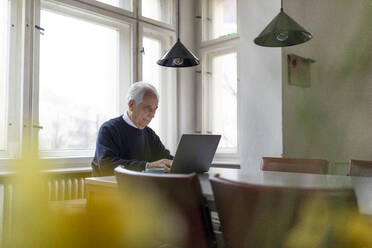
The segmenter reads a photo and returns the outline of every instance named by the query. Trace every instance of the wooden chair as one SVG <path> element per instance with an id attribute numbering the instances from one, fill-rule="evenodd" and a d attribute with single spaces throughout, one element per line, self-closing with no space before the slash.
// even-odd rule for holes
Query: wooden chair
<path id="1" fill-rule="evenodd" d="M 294 172 L 301 173 L 325 174 L 327 174 L 328 168 L 328 161 L 321 159 L 315 159 L 293 158 L 285 158 L 267 157 L 263 157 L 261 164 L 261 170 L 266 171 Z"/>
<path id="2" fill-rule="evenodd" d="M 189 174 L 160 174 L 144 173 L 128 170 L 117 166 L 115 173 L 117 180 L 120 194 L 127 195 L 128 190 L 141 188 L 145 187 L 146 191 L 146 195 L 150 198 L 156 196 L 161 197 L 161 204 L 163 204 L 165 209 L 170 206 L 174 206 L 173 210 L 177 212 L 185 226 L 184 235 L 185 233 L 185 242 L 181 244 L 171 244 L 164 242 L 171 247 L 212 247 L 216 246 L 211 220 L 210 212 L 206 200 L 202 194 L 200 184 L 198 177 L 195 173 Z M 176 232 L 176 230 L 165 230 L 169 233 Z"/>
<path id="3" fill-rule="evenodd" d="M 226 247 L 232 248 L 239 247 L 280 247 L 289 231 L 295 225 L 298 215 L 298 211 L 305 201 L 314 196 L 332 199 L 338 201 L 335 205 L 340 207 L 343 203 L 356 205 L 356 201 L 354 193 L 352 189 L 324 189 L 292 188 L 256 185 L 231 181 L 229 180 L 213 176 L 210 180 L 212 187 L 217 210 L 220 219 L 221 227 Z"/>
<path id="4" fill-rule="evenodd" d="M 350 166 L 350 170 L 349 175 L 352 176 L 359 176 L 372 177 L 372 161 L 360 160 L 350 160 L 349 164 Z"/>

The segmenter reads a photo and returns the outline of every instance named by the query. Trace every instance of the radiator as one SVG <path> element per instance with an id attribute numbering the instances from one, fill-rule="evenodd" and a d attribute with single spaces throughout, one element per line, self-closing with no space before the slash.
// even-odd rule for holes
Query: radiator
<path id="1" fill-rule="evenodd" d="M 57 201 L 81 199 L 86 198 L 85 185 L 85 177 L 89 177 L 91 174 L 89 170 L 85 171 L 77 172 L 46 172 L 49 178 L 45 186 L 48 194 L 49 201 Z M 14 188 L 18 186 L 12 184 L 11 176 L 7 175 L 0 177 L 0 247 L 7 247 L 7 240 L 11 240 L 11 231 L 13 227 L 12 218 L 13 214 Z"/>
<path id="2" fill-rule="evenodd" d="M 78 199 L 82 199 L 86 198 L 85 187 L 85 182 L 83 177 L 73 177 L 69 178 L 63 178 L 53 179 L 48 181 L 48 192 L 49 200 L 52 201 L 69 200 Z"/>
<path id="3" fill-rule="evenodd" d="M 11 228 L 12 205 L 13 203 L 13 185 L 9 183 L 3 183 L 1 184 L 0 185 L 0 218 L 1 222 L 0 229 L 0 244 L 2 245 L 4 241 L 4 238 L 8 236 Z"/>

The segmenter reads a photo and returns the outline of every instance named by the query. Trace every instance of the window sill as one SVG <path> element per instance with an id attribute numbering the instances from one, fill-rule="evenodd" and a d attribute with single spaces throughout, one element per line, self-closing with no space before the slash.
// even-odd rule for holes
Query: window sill
<path id="1" fill-rule="evenodd" d="M 230 161 L 224 160 L 214 160 L 212 163 L 211 167 L 222 168 L 227 168 L 240 169 L 240 163 L 239 161 L 231 160 Z"/>
<path id="2" fill-rule="evenodd" d="M 54 174 L 66 174 L 70 173 L 74 174 L 78 173 L 82 173 L 86 172 L 87 173 L 91 172 L 91 167 L 77 167 L 73 168 L 69 167 L 70 168 L 64 168 L 50 169 L 42 170 L 43 173 Z M 15 174 L 15 172 L 9 167 L 1 167 L 0 170 L 0 178 Z"/>
<path id="3" fill-rule="evenodd" d="M 71 157 L 67 158 L 41 158 L 41 159 L 46 166 L 45 169 L 47 170 L 51 169 L 51 170 L 55 169 L 84 168 L 90 168 L 90 165 L 93 158 L 91 157 Z M 0 170 L 2 171 L 11 170 L 11 166 L 17 161 L 14 159 L 0 159 Z"/>
<path id="4" fill-rule="evenodd" d="M 90 167 L 74 167 L 70 168 L 66 168 L 48 169 L 42 171 L 48 173 L 53 174 L 61 174 L 72 173 L 76 173 L 91 172 L 92 170 L 92 168 Z"/>
<path id="5" fill-rule="evenodd" d="M 46 165 L 45 170 L 62 170 L 60 171 L 72 169 L 73 170 L 78 170 L 82 168 L 92 168 L 90 167 L 93 157 L 77 157 L 53 158 L 49 157 L 51 158 L 41 158 L 41 160 L 43 160 L 47 166 Z"/>

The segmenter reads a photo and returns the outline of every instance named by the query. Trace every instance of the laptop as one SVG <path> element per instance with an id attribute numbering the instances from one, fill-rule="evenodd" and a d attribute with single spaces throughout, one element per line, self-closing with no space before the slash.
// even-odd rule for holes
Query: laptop
<path id="1" fill-rule="evenodd" d="M 203 135 L 189 134 L 185 134 L 181 137 L 171 168 L 170 173 L 200 173 L 207 172 L 209 169 L 214 156 L 221 137 L 221 135 Z M 163 169 L 148 169 L 144 172 L 149 173 L 162 173 L 167 172 Z"/>

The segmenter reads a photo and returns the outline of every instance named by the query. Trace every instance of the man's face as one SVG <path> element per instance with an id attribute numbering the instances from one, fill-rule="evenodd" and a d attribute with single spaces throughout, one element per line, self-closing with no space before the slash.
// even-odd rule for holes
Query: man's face
<path id="1" fill-rule="evenodd" d="M 151 121 L 154 117 L 157 109 L 158 107 L 158 100 L 155 94 L 154 95 L 151 91 L 147 91 L 144 95 L 141 103 L 137 105 L 135 104 L 134 100 L 130 100 L 128 104 L 129 108 L 129 110 L 128 114 L 131 119 L 136 126 L 140 129 L 142 129 L 146 127 Z"/>

